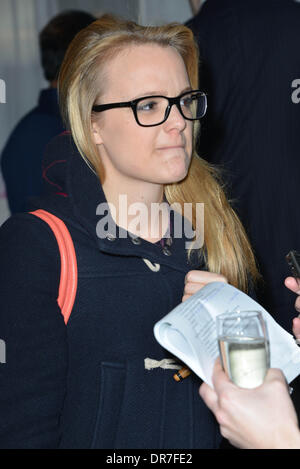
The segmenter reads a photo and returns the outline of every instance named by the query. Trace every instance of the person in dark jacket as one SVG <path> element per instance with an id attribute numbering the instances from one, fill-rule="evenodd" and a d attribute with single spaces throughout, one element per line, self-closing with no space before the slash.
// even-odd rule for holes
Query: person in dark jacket
<path id="1" fill-rule="evenodd" d="M 300 125 L 299 83 L 300 63 L 298 48 L 300 37 L 300 3 L 290 0 L 206 0 L 199 13 L 187 24 L 193 31 L 200 47 L 202 88 L 208 93 L 208 112 L 202 126 L 199 154 L 211 163 L 221 165 L 228 182 L 227 192 L 249 235 L 264 282 L 257 291 L 258 300 L 283 327 L 290 331 L 293 317 L 293 299 L 284 286 L 284 279 L 289 273 L 285 258 L 289 251 L 299 248 L 300 232 L 300 220 L 294 213 L 294 202 L 299 193 L 300 173 L 299 143 Z"/>
<path id="2" fill-rule="evenodd" d="M 85 29 L 74 39 L 64 59 L 59 78 L 60 103 L 71 132 L 55 138 L 48 146 L 45 177 L 46 189 L 43 197 L 31 201 L 30 213 L 14 215 L 0 228 L 0 292 L 1 300 L 0 331 L 7 348 L 7 363 L 0 367 L 0 448 L 218 448 L 220 441 L 219 426 L 198 395 L 200 380 L 193 374 L 179 385 L 173 378 L 174 371 L 165 365 L 177 360 L 156 342 L 153 333 L 153 325 L 182 301 L 186 277 L 192 272 L 197 274 L 198 287 L 212 281 L 227 281 L 246 291 L 250 276 L 254 281 L 257 274 L 254 257 L 242 226 L 226 200 L 212 168 L 196 155 L 193 146 L 198 121 L 205 112 L 206 97 L 198 88 L 198 62 L 197 49 L 191 30 L 178 24 L 147 28 L 106 15 Z M 57 301 L 60 279 L 60 254 L 51 227 L 31 212 L 43 208 L 63 220 L 72 235 L 78 266 L 78 286 L 72 313 L 66 326 Z M 176 235 L 178 224 L 185 225 L 184 210 L 170 210 L 174 202 L 184 209 L 184 203 L 192 203 L 193 242 L 183 229 L 182 235 Z M 205 203 L 206 228 L 204 246 L 200 244 L 195 201 Z M 148 359 L 155 360 L 159 366 L 149 370 Z M 127 205 L 120 205 L 120 196 L 127 198 Z M 157 206 L 169 210 L 152 211 Z M 199 175 L 204 186 L 199 190 Z M 144 213 L 137 218 L 137 209 Z"/>
<path id="3" fill-rule="evenodd" d="M 57 92 L 57 80 L 60 67 L 69 44 L 78 32 L 96 19 L 87 12 L 73 10 L 61 13 L 53 18 L 42 30 L 39 37 L 41 60 L 45 78 L 49 83 L 49 88 L 43 89 L 40 93 L 37 106 L 22 118 L 11 134 L 2 152 L 1 161 L 2 172 L 5 183 L 8 202 L 11 213 L 25 212 L 28 207 L 27 198 L 34 196 L 39 196 L 42 191 L 42 159 L 46 145 L 54 136 L 60 134 L 64 129 L 59 110 Z"/>

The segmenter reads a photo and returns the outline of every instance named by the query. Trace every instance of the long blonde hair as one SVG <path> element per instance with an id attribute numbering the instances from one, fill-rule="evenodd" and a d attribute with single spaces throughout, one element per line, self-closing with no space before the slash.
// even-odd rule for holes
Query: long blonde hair
<path id="1" fill-rule="evenodd" d="M 160 26 L 140 26 L 133 22 L 118 19 L 110 15 L 105 15 L 79 33 L 72 42 L 66 54 L 59 76 L 59 99 L 63 118 L 70 129 L 78 149 L 87 164 L 98 173 L 99 179 L 102 169 L 98 152 L 92 137 L 92 107 L 103 91 L 99 90 L 99 71 L 105 74 L 107 62 L 119 52 L 130 45 L 157 44 L 163 47 L 173 47 L 182 56 L 193 89 L 198 89 L 198 49 L 191 30 L 181 24 L 171 24 Z M 218 171 L 210 164 L 198 156 L 194 149 L 188 175 L 183 181 L 165 186 L 165 196 L 170 205 L 179 203 L 184 213 L 184 203 L 193 203 L 192 223 L 195 230 L 196 224 L 196 203 L 204 202 L 205 216 L 204 246 L 196 251 L 205 258 L 209 271 L 223 274 L 232 285 L 246 291 L 250 275 L 254 282 L 259 277 L 253 253 L 242 224 L 228 202 L 218 178 Z M 196 124 L 194 128 L 194 142 L 200 126 Z M 191 249 L 188 253 L 190 259 Z"/>

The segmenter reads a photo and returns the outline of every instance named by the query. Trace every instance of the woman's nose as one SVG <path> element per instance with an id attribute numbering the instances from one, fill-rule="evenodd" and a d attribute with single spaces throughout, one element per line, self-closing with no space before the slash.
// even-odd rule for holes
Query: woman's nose
<path id="1" fill-rule="evenodd" d="M 169 115 L 165 123 L 167 129 L 170 130 L 173 128 L 175 128 L 181 131 L 185 129 L 186 125 L 186 121 L 184 117 L 183 117 L 178 108 L 174 103 L 171 107 Z"/>

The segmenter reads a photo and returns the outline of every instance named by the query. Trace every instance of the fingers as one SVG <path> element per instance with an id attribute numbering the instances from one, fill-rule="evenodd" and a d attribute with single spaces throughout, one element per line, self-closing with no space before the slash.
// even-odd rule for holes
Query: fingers
<path id="1" fill-rule="evenodd" d="M 286 384 L 286 380 L 284 375 L 282 371 L 279 369 L 274 368 L 270 368 L 267 372 L 265 379 L 265 382 L 270 382 L 276 380 L 276 381 L 280 381 L 285 384 Z"/>
<path id="2" fill-rule="evenodd" d="M 210 272 L 197 270 L 193 270 L 188 272 L 185 277 L 185 283 L 183 295 L 182 302 L 187 300 L 190 296 L 194 294 L 201 289 L 207 284 L 213 282 L 218 282 L 216 281 L 228 283 L 226 278 L 224 276 Z"/>
<path id="3" fill-rule="evenodd" d="M 191 295 L 184 295 L 182 299 L 182 302 L 186 301 L 187 299 L 191 297 Z"/>
<path id="4" fill-rule="evenodd" d="M 296 338 L 296 339 L 300 339 L 300 319 L 298 318 L 294 318 L 293 321 L 293 333 Z"/>
<path id="5" fill-rule="evenodd" d="M 216 393 L 208 384 L 204 383 L 200 386 L 199 393 L 200 395 L 209 409 L 215 414 L 217 413 L 218 409 L 218 398 Z"/>
<path id="6" fill-rule="evenodd" d="M 218 281 L 228 283 L 227 279 L 223 275 L 205 271 L 196 270 L 192 270 L 187 273 L 185 279 L 185 284 L 190 283 L 201 283 L 205 284 Z"/>
<path id="7" fill-rule="evenodd" d="M 300 295 L 300 278 L 298 281 L 293 277 L 287 277 L 284 282 L 285 286 L 292 291 L 297 294 Z M 300 311 L 300 296 L 297 297 L 295 304 L 295 308 L 299 313 Z M 294 333 L 296 336 L 295 332 Z"/>
<path id="8" fill-rule="evenodd" d="M 224 395 L 227 400 L 228 392 L 223 391 L 230 391 L 235 387 L 223 371 L 220 358 L 218 357 L 215 363 L 212 378 L 214 389 L 205 383 L 202 384 L 199 390 L 200 395 L 205 403 L 214 414 L 217 420 L 220 425 L 224 425 L 226 422 L 226 414 L 224 414 L 222 407 L 224 403 Z M 221 426 L 221 432 L 224 437 L 225 435 L 223 433 Z"/>
<path id="9" fill-rule="evenodd" d="M 205 286 L 205 283 L 202 282 L 196 283 L 189 282 L 185 284 L 184 293 L 188 295 L 191 295 L 197 292 L 197 291 Z"/>
<path id="10" fill-rule="evenodd" d="M 297 294 L 300 295 L 300 283 L 293 277 L 287 277 L 284 282 L 285 286 L 292 291 Z"/>
<path id="11" fill-rule="evenodd" d="M 278 393 L 284 399 L 284 395 L 289 396 L 289 386 L 287 381 L 283 373 L 280 369 L 273 368 L 269 369 L 266 375 L 263 386 L 265 390 L 269 388 L 269 393 L 271 389 L 273 393 L 274 394 Z"/>
<path id="12" fill-rule="evenodd" d="M 230 387 L 234 386 L 224 371 L 221 362 L 220 357 L 218 357 L 215 363 L 212 378 L 213 385 L 218 395 L 225 386 L 230 386 Z"/>

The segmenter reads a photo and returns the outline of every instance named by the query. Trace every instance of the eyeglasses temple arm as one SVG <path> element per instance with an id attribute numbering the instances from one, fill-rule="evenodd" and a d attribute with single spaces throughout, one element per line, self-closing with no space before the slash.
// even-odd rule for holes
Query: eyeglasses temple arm
<path id="1" fill-rule="evenodd" d="M 91 109 L 95 112 L 101 112 L 110 109 L 115 108 L 130 107 L 132 106 L 132 102 L 124 102 L 122 103 L 115 103 L 99 105 L 94 105 Z"/>

